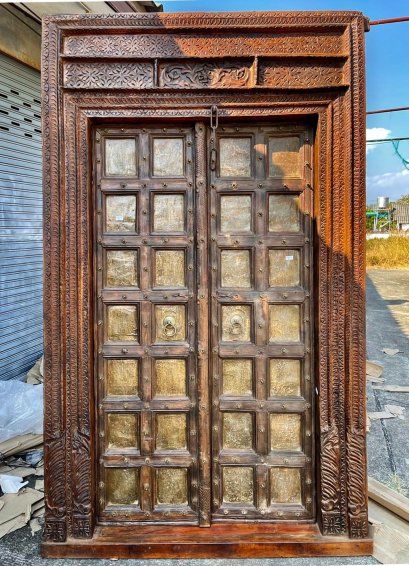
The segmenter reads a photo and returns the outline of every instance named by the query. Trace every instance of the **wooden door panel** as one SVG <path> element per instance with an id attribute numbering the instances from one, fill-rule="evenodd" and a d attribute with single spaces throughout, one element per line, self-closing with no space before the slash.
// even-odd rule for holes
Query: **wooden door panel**
<path id="1" fill-rule="evenodd" d="M 111 128 L 96 131 L 97 208 L 96 233 L 98 398 L 100 451 L 99 502 L 101 520 L 209 524 L 211 506 L 213 521 L 313 519 L 313 497 L 311 357 L 311 228 L 310 153 L 305 127 L 234 126 L 220 128 L 215 139 L 209 137 L 209 148 L 217 147 L 216 171 L 210 173 L 208 199 L 204 190 L 205 128 L 198 123 L 194 129 L 184 128 Z M 209 375 L 207 360 L 207 321 L 209 316 L 211 332 Z"/>
<path id="2" fill-rule="evenodd" d="M 196 350 L 196 283 L 194 237 L 194 180 L 193 131 L 189 128 L 124 128 L 110 127 L 95 132 L 96 200 L 96 217 L 97 345 L 99 468 L 99 515 L 101 521 L 133 520 L 147 522 L 198 523 L 198 448 Z"/>
<path id="3" fill-rule="evenodd" d="M 312 520 L 314 516 L 313 499 L 311 353 L 311 223 L 312 197 L 310 188 L 311 158 L 306 129 L 299 126 L 239 126 L 220 127 L 216 135 L 209 133 L 209 150 L 217 148 L 217 164 L 210 176 L 210 262 L 212 305 L 211 315 L 212 439 L 213 492 L 212 499 L 213 521 L 264 520 Z"/>

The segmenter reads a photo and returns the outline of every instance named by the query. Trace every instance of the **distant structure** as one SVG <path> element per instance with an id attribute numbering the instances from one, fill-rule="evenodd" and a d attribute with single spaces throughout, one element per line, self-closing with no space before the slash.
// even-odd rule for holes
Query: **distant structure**
<path id="1" fill-rule="evenodd" d="M 394 213 L 393 215 L 396 222 L 397 228 L 400 231 L 409 231 L 409 204 L 395 204 Z"/>
<path id="2" fill-rule="evenodd" d="M 384 231 L 389 232 L 391 225 L 392 218 L 389 197 L 383 196 L 377 198 L 377 203 L 372 210 L 365 213 L 368 218 L 373 218 L 373 231 L 375 232 Z"/>

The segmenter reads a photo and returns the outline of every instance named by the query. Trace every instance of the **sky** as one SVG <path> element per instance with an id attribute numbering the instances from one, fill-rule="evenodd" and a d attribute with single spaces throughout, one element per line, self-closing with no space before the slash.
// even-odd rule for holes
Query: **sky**
<path id="1" fill-rule="evenodd" d="M 409 21 L 407 22 L 373 26 L 369 33 L 365 33 L 366 51 L 367 110 L 373 110 L 396 107 L 409 106 Z M 168 12 L 262 11 L 271 10 L 360 10 L 372 20 L 409 16 L 409 0 L 250 0 L 173 0 L 163 2 L 164 10 Z M 395 153 L 392 143 L 374 144 L 367 147 L 367 203 L 374 203 L 377 196 L 388 196 L 393 200 L 404 194 L 409 194 L 409 172 Z M 409 137 L 409 111 L 367 116 L 367 137 L 374 139 L 389 137 Z M 401 141 L 399 147 L 399 152 L 409 161 L 409 141 Z"/>

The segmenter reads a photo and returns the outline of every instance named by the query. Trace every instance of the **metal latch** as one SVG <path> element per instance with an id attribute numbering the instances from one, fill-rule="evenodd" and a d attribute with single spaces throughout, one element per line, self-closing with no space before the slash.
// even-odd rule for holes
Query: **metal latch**
<path id="1" fill-rule="evenodd" d="M 218 108 L 216 105 L 212 105 L 210 115 L 210 127 L 212 131 L 210 143 L 212 144 L 210 151 L 210 171 L 216 171 L 217 160 L 216 137 L 216 129 L 218 128 L 219 116 Z"/>

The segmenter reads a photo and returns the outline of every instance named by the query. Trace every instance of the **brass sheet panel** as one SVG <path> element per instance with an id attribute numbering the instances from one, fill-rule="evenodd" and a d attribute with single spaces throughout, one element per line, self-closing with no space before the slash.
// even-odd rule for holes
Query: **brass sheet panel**
<path id="1" fill-rule="evenodd" d="M 183 176 L 184 172 L 184 143 L 182 138 L 154 138 L 153 143 L 153 175 L 156 176 L 166 177 Z"/>
<path id="2" fill-rule="evenodd" d="M 120 413 L 109 413 L 107 416 L 107 429 L 106 433 L 107 445 L 108 448 L 138 448 L 139 444 L 138 440 L 139 436 L 138 431 L 138 418 L 136 414 Z"/>
<path id="3" fill-rule="evenodd" d="M 269 286 L 285 287 L 300 286 L 300 254 L 299 250 L 279 249 L 269 249 Z"/>
<path id="4" fill-rule="evenodd" d="M 156 470 L 157 492 L 157 503 L 165 505 L 188 505 L 187 473 L 187 469 L 183 468 L 160 468 Z"/>
<path id="5" fill-rule="evenodd" d="M 300 322 L 300 305 L 284 305 L 274 304 L 269 306 L 269 338 L 270 342 L 299 342 L 301 337 Z"/>
<path id="6" fill-rule="evenodd" d="M 251 231 L 251 222 L 252 206 L 251 197 L 247 195 L 239 196 L 232 196 L 221 196 L 220 201 L 220 228 L 223 233 L 247 232 Z"/>
<path id="7" fill-rule="evenodd" d="M 250 254 L 249 250 L 221 250 L 221 287 L 228 287 L 251 288 L 250 262 Z"/>
<path id="8" fill-rule="evenodd" d="M 156 417 L 156 450 L 187 450 L 187 423 L 186 414 L 158 414 Z"/>
<path id="9" fill-rule="evenodd" d="M 130 139 L 105 139 L 105 163 L 106 175 L 113 176 L 134 176 L 137 174 L 136 169 L 136 149 L 135 138 Z"/>
<path id="10" fill-rule="evenodd" d="M 253 490 L 254 486 L 254 479 L 253 468 L 249 467 L 240 467 L 236 466 L 232 467 L 223 467 L 223 502 L 228 503 L 236 503 L 253 504 L 254 500 Z"/>
<path id="11" fill-rule="evenodd" d="M 298 196 L 288 195 L 269 195 L 269 232 L 300 232 L 300 219 L 299 200 Z"/>
<path id="12" fill-rule="evenodd" d="M 138 282 L 137 279 L 138 252 L 135 250 L 106 250 L 106 260 L 107 264 L 106 269 L 106 281 L 107 287 L 113 287 L 136 286 Z"/>
<path id="13" fill-rule="evenodd" d="M 225 137 L 219 138 L 219 151 L 220 177 L 251 177 L 251 138 Z"/>
<path id="14" fill-rule="evenodd" d="M 239 396 L 247 396 L 252 395 L 253 388 L 252 365 L 252 361 L 249 359 L 226 359 L 222 361 L 222 392 L 224 395 Z"/>
<path id="15" fill-rule="evenodd" d="M 302 447 L 301 440 L 301 415 L 297 414 L 270 414 L 270 433 L 271 451 L 300 451 Z"/>
<path id="16" fill-rule="evenodd" d="M 154 232 L 164 233 L 181 232 L 185 230 L 184 196 L 180 194 L 158 194 L 154 196 L 153 227 Z"/>
<path id="17" fill-rule="evenodd" d="M 132 195 L 127 196 L 123 195 L 114 196 L 109 194 L 106 198 L 106 232 L 136 232 L 136 197 Z"/>
<path id="18" fill-rule="evenodd" d="M 107 308 L 107 338 L 111 341 L 136 341 L 138 337 L 138 318 L 137 307 L 133 305 L 109 305 Z"/>
<path id="19" fill-rule="evenodd" d="M 155 305 L 155 312 L 156 340 L 157 342 L 170 341 L 168 342 L 186 340 L 186 322 L 185 317 L 186 313 L 184 305 Z"/>
<path id="20" fill-rule="evenodd" d="M 270 396 L 301 396 L 301 360 L 285 359 L 270 359 Z"/>
<path id="21" fill-rule="evenodd" d="M 115 359 L 106 359 L 107 375 L 107 395 L 130 395 L 134 396 L 138 395 L 138 371 L 139 361 L 134 359 L 127 359 L 123 360 Z"/>
<path id="22" fill-rule="evenodd" d="M 222 341 L 229 342 L 233 341 L 250 342 L 251 311 L 251 307 L 247 305 L 222 305 Z"/>
<path id="23" fill-rule="evenodd" d="M 155 280 L 154 285 L 157 287 L 170 287 L 172 288 L 185 287 L 185 254 L 184 250 L 157 250 L 155 253 Z"/>
<path id="24" fill-rule="evenodd" d="M 155 394 L 158 396 L 168 397 L 179 396 L 186 396 L 186 361 L 183 359 L 157 359 L 155 362 Z"/>
<path id="25" fill-rule="evenodd" d="M 271 504 L 302 504 L 301 485 L 301 474 L 299 468 L 286 468 L 280 467 L 276 468 L 270 468 Z"/>
<path id="26" fill-rule="evenodd" d="M 253 450 L 253 418 L 251 413 L 234 412 L 234 413 L 225 412 L 223 415 L 223 449 L 244 450 Z"/>
<path id="27" fill-rule="evenodd" d="M 301 175 L 300 165 L 301 167 L 300 154 L 300 139 L 296 136 L 285 137 L 269 138 L 268 153 L 269 151 L 269 177 L 286 177 L 299 178 Z"/>
<path id="28" fill-rule="evenodd" d="M 139 500 L 139 469 L 135 468 L 106 468 L 106 491 L 107 505 L 137 505 Z"/>

